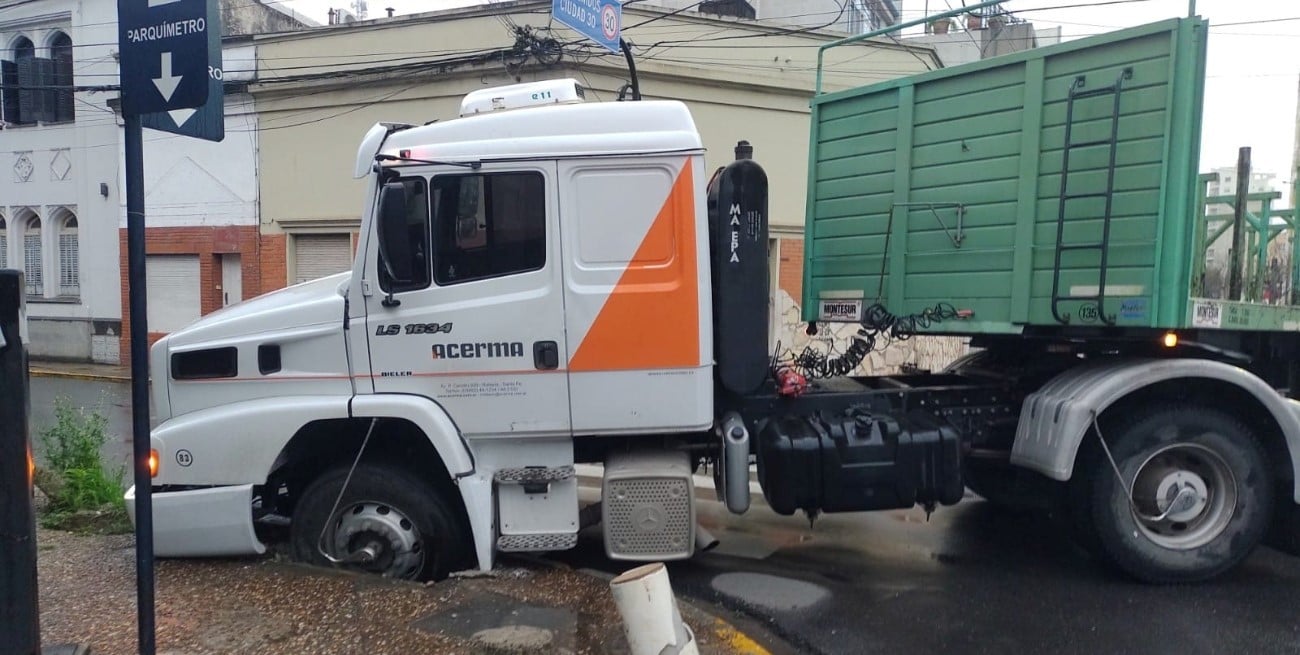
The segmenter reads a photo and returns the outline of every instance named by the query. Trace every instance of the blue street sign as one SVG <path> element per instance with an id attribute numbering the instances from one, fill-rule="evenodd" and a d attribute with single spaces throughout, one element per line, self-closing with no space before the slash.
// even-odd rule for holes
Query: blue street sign
<path id="1" fill-rule="evenodd" d="M 204 104 L 208 93 L 208 33 L 210 29 L 219 31 L 219 26 L 209 24 L 207 0 L 118 0 L 120 71 L 122 94 L 122 111 L 127 116 L 198 107 Z"/>
<path id="2" fill-rule="evenodd" d="M 141 116 L 142 127 L 210 141 L 222 141 L 224 137 L 225 118 L 221 39 L 221 19 L 219 2 L 208 2 L 207 30 L 207 69 L 208 93 L 206 101 L 196 109 L 192 108 L 175 109 L 165 112 L 145 114 Z"/>
<path id="3" fill-rule="evenodd" d="M 553 0 L 552 9 L 553 18 L 613 52 L 620 52 L 621 16 L 621 2 L 617 0 Z"/>

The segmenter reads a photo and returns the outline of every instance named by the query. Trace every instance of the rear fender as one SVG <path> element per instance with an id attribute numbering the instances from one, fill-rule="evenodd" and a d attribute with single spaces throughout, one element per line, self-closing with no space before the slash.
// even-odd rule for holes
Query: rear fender
<path id="1" fill-rule="evenodd" d="M 1060 374 L 1027 398 L 1022 408 L 1010 461 L 1016 465 L 1039 472 L 1053 479 L 1063 481 L 1071 478 L 1077 454 L 1095 416 L 1100 416 L 1108 407 L 1131 393 L 1160 382 L 1183 378 L 1197 378 L 1221 381 L 1238 387 L 1259 401 L 1283 435 L 1295 475 L 1294 500 L 1300 504 L 1300 403 L 1285 398 L 1256 376 L 1241 368 L 1220 362 L 1194 359 L 1161 359 L 1157 360 L 1129 360 L 1077 367 Z"/>

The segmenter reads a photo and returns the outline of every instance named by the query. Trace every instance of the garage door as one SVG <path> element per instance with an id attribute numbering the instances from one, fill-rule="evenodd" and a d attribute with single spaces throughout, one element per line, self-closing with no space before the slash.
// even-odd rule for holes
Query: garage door
<path id="1" fill-rule="evenodd" d="M 149 332 L 171 332 L 179 329 L 200 317 L 200 276 L 199 257 L 195 255 L 150 255 L 146 259 L 147 316 Z"/>
<path id="2" fill-rule="evenodd" d="M 300 283 L 352 269 L 352 257 L 351 234 L 344 234 L 308 235 L 298 235 L 294 237 L 295 263 L 295 283 Z"/>

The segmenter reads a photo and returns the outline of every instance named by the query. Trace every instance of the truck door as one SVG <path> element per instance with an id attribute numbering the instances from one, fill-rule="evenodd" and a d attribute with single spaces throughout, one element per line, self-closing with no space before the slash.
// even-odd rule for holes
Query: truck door
<path id="1" fill-rule="evenodd" d="M 571 426 L 565 364 L 568 360 L 561 278 L 559 229 L 554 162 L 532 162 L 512 164 L 488 164 L 477 170 L 455 169 L 404 175 L 383 187 L 392 197 L 379 199 L 374 224 L 393 225 L 381 216 L 388 211 L 406 213 L 405 231 L 394 240 L 374 229 L 367 278 L 374 281 L 366 303 L 373 386 L 375 393 L 408 393 L 428 396 L 443 406 L 466 436 L 504 434 L 568 434 Z M 396 281 L 384 260 L 395 264 Z"/>
<path id="2" fill-rule="evenodd" d="M 706 429 L 713 422 L 712 319 L 709 289 L 708 240 L 702 155 L 675 155 L 563 160 L 559 164 L 561 207 L 565 214 L 565 317 L 570 344 L 570 394 L 574 433 L 627 434 Z"/>

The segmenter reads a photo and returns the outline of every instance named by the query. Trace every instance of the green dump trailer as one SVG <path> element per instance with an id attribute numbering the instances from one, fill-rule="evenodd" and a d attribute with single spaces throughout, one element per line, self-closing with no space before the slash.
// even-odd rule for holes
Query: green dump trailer
<path id="1" fill-rule="evenodd" d="M 1221 224 L 1206 220 L 1204 187 L 1197 174 L 1208 25 L 1198 18 L 1176 19 L 859 88 L 816 96 L 813 102 L 803 313 L 807 321 L 854 320 L 854 309 L 879 303 L 896 314 L 911 314 L 945 302 L 962 311 L 962 318 L 931 324 L 930 331 L 958 334 L 1022 334 L 1036 331 L 1077 332 L 1076 328 L 1300 330 L 1300 307 L 1262 303 L 1258 292 L 1229 299 L 1198 297 L 1207 240 Z M 1285 217 L 1241 262 L 1255 267 L 1270 241 L 1291 240 L 1293 217 Z M 1268 215 L 1246 226 L 1270 225 Z"/>
<path id="2" fill-rule="evenodd" d="M 1268 193 L 1246 212 L 1212 213 L 1206 207 L 1238 200 L 1206 195 L 1207 178 L 1198 174 L 1208 23 L 1190 16 L 858 88 L 817 94 L 812 101 L 803 312 L 811 333 L 822 323 L 861 323 L 849 346 L 773 359 L 774 391 L 748 402 L 757 425 L 778 410 L 804 417 L 759 428 L 757 453 L 763 489 L 802 488 L 788 506 L 865 508 L 885 492 L 827 500 L 828 490 L 871 472 L 880 462 L 909 462 L 916 485 L 934 484 L 959 458 L 961 482 L 997 505 L 1050 506 L 1085 547 L 1140 579 L 1157 582 L 1201 581 L 1230 569 L 1263 540 L 1300 555 L 1300 309 L 1260 290 L 1280 248 L 1290 253 L 1289 287 L 1295 289 L 1295 212 L 1272 210 Z M 927 333 L 969 336 L 972 352 L 940 371 L 836 378 L 889 339 Z M 908 459 L 919 441 L 869 432 L 864 411 L 913 427 L 922 423 L 958 434 L 960 457 L 938 445 L 945 458 Z M 1228 295 L 1207 285 L 1207 250 L 1236 224 L 1241 280 Z"/>

